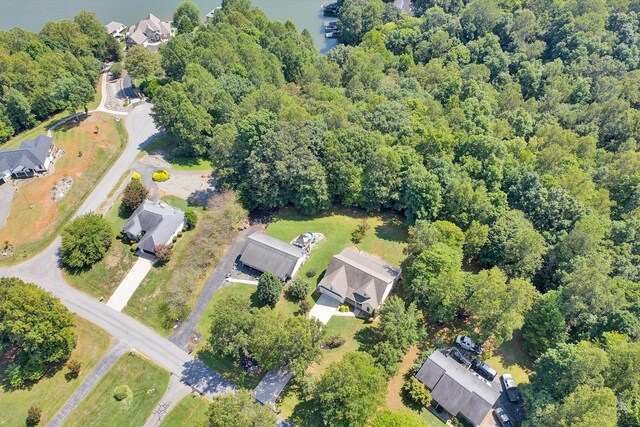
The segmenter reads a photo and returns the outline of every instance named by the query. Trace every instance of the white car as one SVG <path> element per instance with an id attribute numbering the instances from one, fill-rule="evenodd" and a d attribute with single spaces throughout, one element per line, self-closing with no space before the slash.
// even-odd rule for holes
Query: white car
<path id="1" fill-rule="evenodd" d="M 502 382 L 506 393 L 510 401 L 515 402 L 520 400 L 520 395 L 515 382 L 511 374 L 506 373 L 502 375 Z"/>
<path id="2" fill-rule="evenodd" d="M 470 337 L 462 335 L 458 335 L 455 342 L 459 346 L 464 349 L 475 353 L 479 355 L 483 351 L 481 346 L 475 343 Z"/>

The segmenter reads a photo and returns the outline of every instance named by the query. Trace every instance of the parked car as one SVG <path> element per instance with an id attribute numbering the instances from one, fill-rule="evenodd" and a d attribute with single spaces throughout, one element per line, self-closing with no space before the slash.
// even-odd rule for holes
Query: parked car
<path id="1" fill-rule="evenodd" d="M 466 359 L 462 353 L 456 348 L 452 348 L 449 352 L 449 354 L 453 359 L 466 366 L 468 366 L 470 362 Z"/>
<path id="2" fill-rule="evenodd" d="M 481 345 L 475 343 L 470 337 L 462 335 L 457 335 L 455 343 L 464 349 L 475 353 L 481 355 L 483 350 Z"/>
<path id="3" fill-rule="evenodd" d="M 516 384 L 511 374 L 505 373 L 501 377 L 504 388 L 506 393 L 508 397 L 511 402 L 516 402 L 520 400 L 520 394 Z"/>
<path id="4" fill-rule="evenodd" d="M 499 407 L 494 409 L 494 413 L 498 419 L 500 423 L 501 426 L 506 427 L 512 427 L 512 425 L 511 421 L 506 413 L 503 408 Z"/>
<path id="5" fill-rule="evenodd" d="M 497 374 L 497 372 L 487 364 L 476 358 L 471 363 L 471 368 L 483 377 L 489 381 L 493 381 L 493 380 Z"/>
<path id="6" fill-rule="evenodd" d="M 253 357 L 252 355 L 246 355 L 242 357 L 242 359 L 241 364 L 244 371 L 248 373 L 252 373 L 256 371 L 258 367 L 258 363 L 257 362 Z"/>

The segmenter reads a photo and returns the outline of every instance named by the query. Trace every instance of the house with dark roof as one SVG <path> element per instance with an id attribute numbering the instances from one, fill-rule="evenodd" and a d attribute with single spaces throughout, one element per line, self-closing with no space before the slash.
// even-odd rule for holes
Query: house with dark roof
<path id="1" fill-rule="evenodd" d="M 151 13 L 146 18 L 131 26 L 127 35 L 127 46 L 139 45 L 146 46 L 153 44 L 165 42 L 172 36 L 171 25 L 169 22 L 162 21 Z"/>
<path id="2" fill-rule="evenodd" d="M 364 311 L 369 314 L 383 304 L 394 285 L 398 282 L 401 272 L 400 268 L 388 264 L 364 252 L 359 252 L 346 247 L 340 254 L 333 256 L 323 278 L 318 285 L 317 289 L 320 293 L 336 300 L 343 304 L 347 304 Z"/>
<path id="3" fill-rule="evenodd" d="M 414 376 L 430 390 L 433 402 L 454 416 L 463 418 L 475 426 L 480 425 L 490 413 L 500 395 L 500 386 L 496 383 L 490 383 L 480 377 L 442 351 L 434 351 Z"/>
<path id="4" fill-rule="evenodd" d="M 48 171 L 54 156 L 54 151 L 55 147 L 52 138 L 46 135 L 42 135 L 33 140 L 23 141 L 18 149 L 14 150 L 0 150 L 0 183 L 6 182 L 11 178 L 26 178 L 31 177 L 38 173 L 43 173 Z"/>
<path id="5" fill-rule="evenodd" d="M 185 225 L 185 217 L 184 212 L 161 201 L 155 202 L 147 200 L 138 207 L 123 226 L 123 232 L 132 240 L 136 241 L 138 249 L 149 254 L 154 254 L 156 246 L 160 244 L 170 244 L 173 238 L 182 230 Z"/>
<path id="6" fill-rule="evenodd" d="M 261 272 L 269 271 L 284 281 L 292 278 L 306 259 L 306 252 L 301 248 L 285 242 L 264 233 L 255 232 L 247 237 L 241 252 L 240 261 L 242 264 Z"/>

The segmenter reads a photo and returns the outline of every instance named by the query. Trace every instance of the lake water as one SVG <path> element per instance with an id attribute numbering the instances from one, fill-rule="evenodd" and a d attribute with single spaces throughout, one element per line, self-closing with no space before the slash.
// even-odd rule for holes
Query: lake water
<path id="1" fill-rule="evenodd" d="M 70 19 L 80 10 L 88 10 L 94 12 L 99 20 L 106 24 L 110 21 L 120 22 L 128 26 L 144 18 L 148 13 L 152 13 L 162 19 L 170 19 L 180 0 L 0 0 L 0 29 L 5 30 L 17 26 L 33 32 L 39 31 L 46 22 Z M 282 21 L 291 20 L 301 32 L 305 27 L 313 35 L 316 45 L 323 53 L 336 44 L 335 39 L 325 39 L 323 31 L 323 17 L 320 9 L 325 0 L 253 0 L 253 4 L 258 7 L 273 21 Z M 203 16 L 216 7 L 220 6 L 221 0 L 192 0 L 200 9 Z"/>

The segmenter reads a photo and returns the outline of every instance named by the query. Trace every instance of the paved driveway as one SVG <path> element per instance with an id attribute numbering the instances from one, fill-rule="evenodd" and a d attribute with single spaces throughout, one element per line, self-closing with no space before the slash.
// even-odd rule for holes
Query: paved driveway
<path id="1" fill-rule="evenodd" d="M 321 295 L 312 308 L 309 313 L 309 317 L 314 317 L 321 321 L 323 324 L 327 324 L 331 318 L 336 312 L 340 304 L 339 302 L 335 300 L 324 295 Z"/>
<path id="2" fill-rule="evenodd" d="M 127 304 L 129 300 L 152 267 L 155 261 L 152 257 L 141 255 L 138 259 L 129 272 L 107 302 L 107 305 L 117 311 L 122 311 Z"/>
<path id="3" fill-rule="evenodd" d="M 0 228 L 3 227 L 9 214 L 10 209 L 15 192 L 15 187 L 10 183 L 6 183 L 4 184 L 0 184 Z"/>

